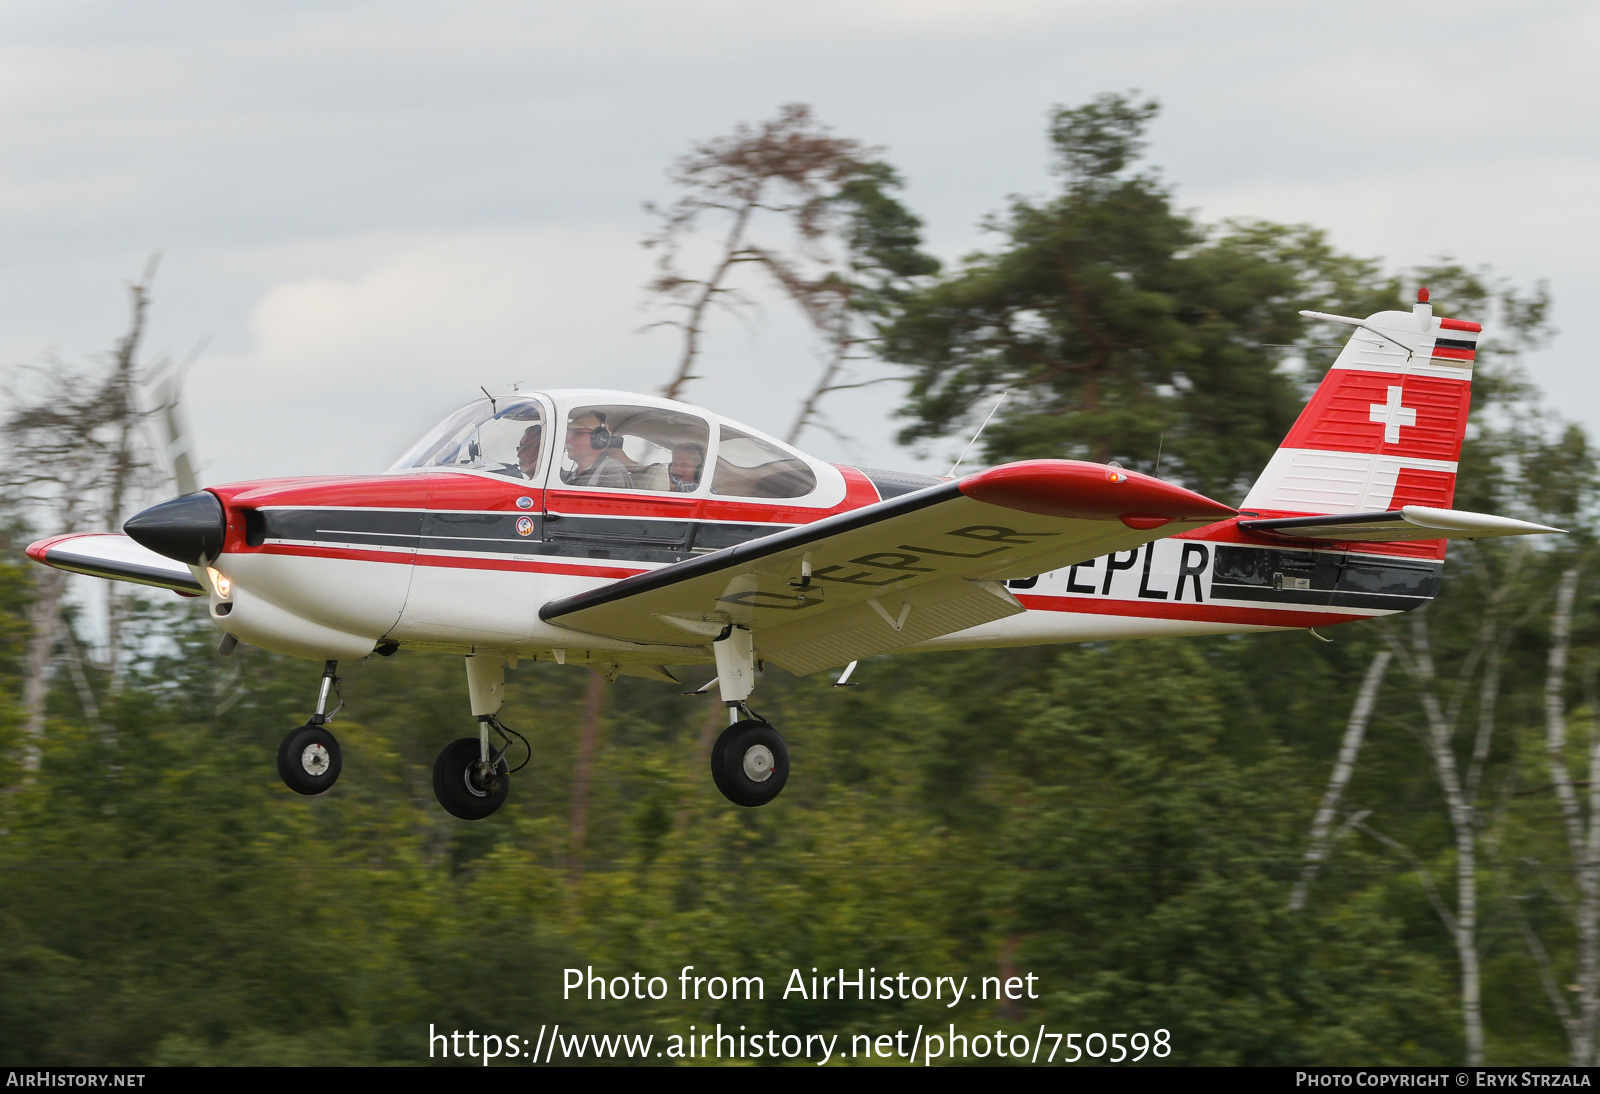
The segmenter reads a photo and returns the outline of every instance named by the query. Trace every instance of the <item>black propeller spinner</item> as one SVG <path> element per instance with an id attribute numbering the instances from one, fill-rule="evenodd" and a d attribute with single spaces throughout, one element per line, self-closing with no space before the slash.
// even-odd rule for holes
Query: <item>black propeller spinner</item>
<path id="1" fill-rule="evenodd" d="M 129 518 L 123 525 L 124 532 L 136 542 L 160 555 L 183 563 L 204 566 L 215 560 L 222 552 L 226 529 L 226 514 L 220 499 L 206 491 L 198 491 L 154 505 Z"/>

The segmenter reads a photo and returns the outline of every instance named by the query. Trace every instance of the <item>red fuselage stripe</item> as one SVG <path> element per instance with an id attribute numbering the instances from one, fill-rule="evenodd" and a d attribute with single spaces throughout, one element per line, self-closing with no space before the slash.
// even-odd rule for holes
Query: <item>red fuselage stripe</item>
<path id="1" fill-rule="evenodd" d="M 1024 594 L 1019 592 L 1016 599 L 1029 611 L 1073 612 L 1082 614 L 1138 617 L 1224 624 L 1301 628 L 1324 626 L 1357 621 L 1368 616 L 1305 611 L 1261 609 L 1212 604 L 1178 604 Z"/>
<path id="2" fill-rule="evenodd" d="M 1350 622 L 1365 616 L 1307 611 L 1261 609 L 1212 604 L 1176 604 L 1021 594 L 1017 594 L 1018 601 L 1028 610 L 1137 617 L 1231 624 L 1296 628 Z M 636 569 L 501 559 L 489 559 L 338 548 L 313 548 L 283 544 L 267 544 L 262 553 L 395 564 L 415 564 L 453 568 L 555 574 L 573 576 L 618 579 L 644 571 Z"/>
<path id="3" fill-rule="evenodd" d="M 522 560 L 418 554 L 407 551 L 383 552 L 341 548 L 311 547 L 283 544 L 268 544 L 261 549 L 261 553 L 409 565 L 413 564 L 439 567 L 556 574 L 575 576 L 619 579 L 641 573 L 643 569 L 592 565 L 536 562 Z"/>

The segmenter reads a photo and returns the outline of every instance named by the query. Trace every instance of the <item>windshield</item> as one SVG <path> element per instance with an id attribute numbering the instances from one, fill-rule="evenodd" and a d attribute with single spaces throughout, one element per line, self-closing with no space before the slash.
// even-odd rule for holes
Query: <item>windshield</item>
<path id="1" fill-rule="evenodd" d="M 466 467 L 518 479 L 532 479 L 538 474 L 545 433 L 544 410 L 538 401 L 527 396 L 477 400 L 453 412 L 426 434 L 388 469 L 392 471 L 421 467 Z"/>

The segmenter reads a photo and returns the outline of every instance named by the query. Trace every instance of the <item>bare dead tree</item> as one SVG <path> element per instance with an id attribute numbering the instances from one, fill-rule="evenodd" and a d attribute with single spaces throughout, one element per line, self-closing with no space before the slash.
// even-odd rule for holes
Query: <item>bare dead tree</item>
<path id="1" fill-rule="evenodd" d="M 115 529 L 137 491 L 148 484 L 156 465 L 143 436 L 143 416 L 136 394 L 140 370 L 137 357 L 145 326 L 150 286 L 159 261 L 159 253 L 152 256 L 139 280 L 129 285 L 131 312 L 128 330 L 117 340 L 105 366 L 74 367 L 55 359 L 15 370 L 3 390 L 13 409 L 0 426 L 5 459 L 0 475 L 11 509 L 48 534 L 69 534 L 86 529 Z M 41 761 L 45 708 L 52 665 L 63 634 L 62 608 L 67 575 L 54 569 L 33 569 L 34 597 L 30 606 L 21 759 L 24 772 L 36 772 Z M 115 582 L 104 582 L 109 633 L 105 669 L 116 686 L 121 671 L 120 644 L 124 610 Z M 89 718 L 100 720 L 74 640 L 67 659 Z"/>
<path id="2" fill-rule="evenodd" d="M 788 285 L 805 280 L 799 268 L 804 260 L 823 258 L 817 246 L 831 228 L 832 211 L 828 200 L 871 151 L 857 141 L 833 137 L 813 119 L 809 105 L 786 104 L 775 118 L 754 129 L 741 122 L 730 136 L 700 143 L 672 167 L 668 179 L 685 193 L 669 207 L 645 206 L 662 223 L 645 241 L 646 247 L 659 249 L 658 273 L 648 288 L 684 316 L 662 322 L 683 332 L 683 347 L 674 377 L 662 389 L 667 398 L 678 398 L 692 379 L 708 313 L 713 304 L 739 308 L 751 302 L 749 296 L 728 282 L 740 265 L 757 264 Z M 725 222 L 719 249 L 706 277 L 691 277 L 682 270 L 684 247 L 703 219 L 715 213 Z M 765 214 L 796 234 L 795 251 L 759 243 L 752 235 L 756 220 Z"/>
<path id="3" fill-rule="evenodd" d="M 737 312 L 753 306 L 754 298 L 734 280 L 740 267 L 752 266 L 799 308 L 823 343 L 823 373 L 804 401 L 787 439 L 793 444 L 807 425 L 819 422 L 821 397 L 840 387 L 839 376 L 855 350 L 868 339 L 861 320 L 883 311 L 897 280 L 937 271 L 937 262 L 919 251 L 921 223 L 887 193 L 901 182 L 888 165 L 871 158 L 878 152 L 857 141 L 833 137 L 804 104 L 788 104 L 771 120 L 754 129 L 741 123 L 730 136 L 702 143 L 675 164 L 668 177 L 684 193 L 673 205 L 645 207 L 661 221 L 644 245 L 660 250 L 657 273 L 648 290 L 679 315 L 655 325 L 678 328 L 683 340 L 677 369 L 662 390 L 667 398 L 681 398 L 692 379 L 713 304 Z M 709 271 L 701 278 L 684 272 L 685 253 L 705 219 L 720 218 L 721 230 Z"/>

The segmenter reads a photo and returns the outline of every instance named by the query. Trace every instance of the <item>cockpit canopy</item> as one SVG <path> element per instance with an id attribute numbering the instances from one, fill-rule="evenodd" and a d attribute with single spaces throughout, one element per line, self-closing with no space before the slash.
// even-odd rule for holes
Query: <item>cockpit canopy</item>
<path id="1" fill-rule="evenodd" d="M 554 456 L 555 468 L 548 485 L 564 484 L 589 489 L 712 495 L 748 498 L 799 499 L 813 495 L 819 488 L 818 476 L 806 460 L 766 438 L 724 422 L 711 421 L 691 407 L 670 404 L 644 405 L 615 401 L 579 401 L 565 408 L 563 429 L 552 438 L 550 410 L 541 397 L 519 395 L 475 400 L 447 416 L 389 468 L 390 472 L 420 468 L 450 468 L 483 472 L 523 481 L 545 479 L 545 461 Z"/>
<path id="2" fill-rule="evenodd" d="M 697 490 L 710 446 L 708 423 L 703 417 L 674 409 L 616 404 L 591 404 L 572 407 L 568 412 L 563 444 L 559 454 L 559 480 L 565 484 L 658 492 L 692 493 Z"/>

